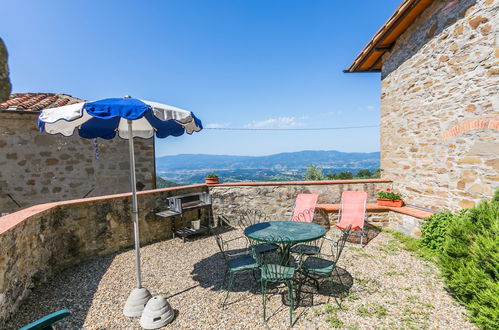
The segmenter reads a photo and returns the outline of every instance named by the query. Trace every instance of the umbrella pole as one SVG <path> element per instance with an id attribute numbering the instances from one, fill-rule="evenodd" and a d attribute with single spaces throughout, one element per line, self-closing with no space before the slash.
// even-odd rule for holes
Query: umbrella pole
<path id="1" fill-rule="evenodd" d="M 134 153 L 134 147 L 132 125 L 132 121 L 128 120 L 129 141 L 130 165 L 130 174 L 132 193 L 132 214 L 134 226 L 135 255 L 136 259 L 136 274 L 137 288 L 142 288 L 141 280 L 140 257 L 140 238 L 139 234 L 138 211 L 138 206 L 136 188 L 135 160 Z"/>
<path id="2" fill-rule="evenodd" d="M 141 316 L 145 306 L 151 297 L 150 293 L 147 289 L 142 287 L 141 279 L 140 260 L 140 242 L 138 216 L 138 206 L 136 188 L 135 163 L 134 154 L 132 121 L 128 119 L 129 141 L 130 163 L 130 174 L 132 190 L 132 214 L 134 225 L 135 257 L 136 255 L 136 274 L 137 286 L 130 294 L 125 304 L 123 312 L 125 316 L 132 317 L 136 317 Z"/>

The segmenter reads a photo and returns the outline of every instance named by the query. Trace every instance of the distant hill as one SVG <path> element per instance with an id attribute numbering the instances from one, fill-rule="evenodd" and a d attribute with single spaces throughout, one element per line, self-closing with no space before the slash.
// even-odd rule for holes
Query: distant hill
<path id="1" fill-rule="evenodd" d="M 312 163 L 323 168 L 325 173 L 337 173 L 343 171 L 350 171 L 354 173 L 362 169 L 374 170 L 379 168 L 380 152 L 364 153 L 348 153 L 331 150 L 332 151 L 303 151 L 287 153 L 282 153 L 265 156 L 241 156 L 194 154 L 183 154 L 171 156 L 156 157 L 156 166 L 157 174 L 167 180 L 180 183 L 190 183 L 203 182 L 205 175 L 211 172 L 217 173 L 221 178 L 223 182 L 238 181 L 263 181 L 296 180 L 302 179 L 306 168 Z"/>
<path id="2" fill-rule="evenodd" d="M 156 179 L 156 188 L 165 188 L 179 186 L 179 184 L 175 182 L 168 181 L 164 179 L 161 177 L 157 176 Z"/>

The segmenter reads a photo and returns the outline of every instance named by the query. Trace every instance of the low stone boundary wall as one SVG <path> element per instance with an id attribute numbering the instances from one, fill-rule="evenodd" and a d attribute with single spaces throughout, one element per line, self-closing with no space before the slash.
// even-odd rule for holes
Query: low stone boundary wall
<path id="1" fill-rule="evenodd" d="M 376 202 L 376 189 L 382 189 L 391 188 L 391 181 L 384 179 L 368 179 L 364 180 L 313 181 L 273 182 L 229 183 L 208 186 L 213 199 L 213 214 L 216 221 L 223 219 L 236 222 L 241 210 L 258 210 L 276 220 L 290 220 L 296 196 L 301 193 L 314 193 L 319 194 L 318 204 L 336 204 L 340 202 L 342 192 L 348 190 L 359 190 L 368 192 L 368 202 Z M 313 221 L 329 227 L 329 221 L 326 214 L 319 211 Z"/>
<path id="2" fill-rule="evenodd" d="M 22 301 L 36 285 L 47 280 L 57 272 L 94 256 L 108 254 L 133 246 L 133 223 L 131 217 L 131 193 L 44 204 L 34 206 L 0 218 L 0 329 L 7 318 L 16 311 Z M 201 217 L 203 222 L 207 222 L 209 214 L 203 209 L 185 211 L 182 217 L 178 216 L 167 218 L 158 217 L 154 214 L 167 208 L 167 197 L 189 193 L 208 191 L 204 184 L 139 192 L 138 202 L 141 243 L 143 244 L 171 237 L 173 220 L 180 227 L 180 221 L 189 222 L 193 219 Z"/>

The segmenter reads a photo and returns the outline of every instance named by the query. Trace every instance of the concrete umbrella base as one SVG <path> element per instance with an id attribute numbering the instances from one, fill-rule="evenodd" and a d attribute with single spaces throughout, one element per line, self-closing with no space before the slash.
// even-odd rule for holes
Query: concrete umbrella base
<path id="1" fill-rule="evenodd" d="M 151 295 L 149 291 L 145 288 L 134 288 L 130 294 L 125 304 L 123 311 L 124 315 L 128 317 L 137 317 L 141 316 L 145 306 L 150 299 Z"/>
<path id="2" fill-rule="evenodd" d="M 140 325 L 145 329 L 155 329 L 160 328 L 164 326 L 172 321 L 174 317 L 174 312 L 170 305 L 164 297 L 160 296 L 155 296 L 150 299 L 145 307 L 140 320 Z"/>

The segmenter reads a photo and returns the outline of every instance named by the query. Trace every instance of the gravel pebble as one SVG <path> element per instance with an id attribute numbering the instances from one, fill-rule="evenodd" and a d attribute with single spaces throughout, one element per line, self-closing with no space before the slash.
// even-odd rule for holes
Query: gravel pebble
<path id="1" fill-rule="evenodd" d="M 319 293 L 312 294 L 313 287 L 305 285 L 302 289 L 302 305 L 295 310 L 295 328 L 303 329 L 344 328 L 423 328 L 476 329 L 466 318 L 466 310 L 450 297 L 439 275 L 439 271 L 433 264 L 421 260 L 402 249 L 399 242 L 389 233 L 382 232 L 363 249 L 346 248 L 340 260 L 336 280 L 338 291 L 350 287 L 349 291 L 335 292 L 342 302 L 343 309 L 339 310 L 333 298 L 328 297 L 322 287 Z M 224 262 L 213 237 L 206 236 L 184 243 L 179 239 L 164 240 L 141 248 L 143 284 L 152 294 L 165 296 L 176 311 L 175 320 L 165 328 L 199 329 L 216 328 L 287 328 L 289 308 L 283 305 L 286 290 L 281 286 L 273 286 L 267 305 L 268 323 L 262 322 L 262 296 L 256 289 L 251 292 L 253 281 L 249 274 L 236 277 L 235 287 L 229 296 L 229 304 L 223 311 L 220 305 L 226 292 L 223 286 Z M 71 309 L 72 315 L 57 324 L 61 329 L 141 329 L 138 318 L 126 318 L 122 312 L 123 305 L 135 283 L 134 250 L 127 250 L 115 254 L 92 259 L 58 274 L 49 282 L 35 289 L 7 325 L 8 329 L 20 327 L 42 316 L 63 308 Z M 239 236 L 241 232 L 234 231 L 223 234 L 232 237 Z"/>

